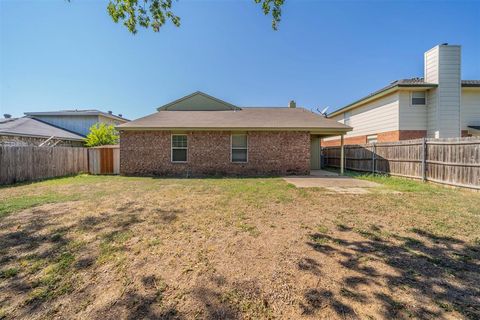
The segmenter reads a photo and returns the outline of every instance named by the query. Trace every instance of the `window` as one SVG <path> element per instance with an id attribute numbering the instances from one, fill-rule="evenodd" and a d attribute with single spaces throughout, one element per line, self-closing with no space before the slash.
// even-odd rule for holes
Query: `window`
<path id="1" fill-rule="evenodd" d="M 172 162 L 186 162 L 187 160 L 187 149 L 188 151 L 187 142 L 187 135 L 183 134 L 176 134 L 171 136 L 171 156 Z"/>
<path id="2" fill-rule="evenodd" d="M 231 161 L 234 162 L 240 163 L 244 163 L 248 161 L 248 152 L 247 135 L 245 134 L 232 134 L 231 137 Z"/>
<path id="3" fill-rule="evenodd" d="M 420 105 L 422 106 L 426 105 L 426 92 L 422 91 L 415 91 L 411 93 L 411 105 L 414 106 Z"/>
<path id="4" fill-rule="evenodd" d="M 350 112 L 345 112 L 344 115 L 344 124 L 348 126 L 349 124 L 350 126 Z"/>
<path id="5" fill-rule="evenodd" d="M 366 138 L 367 141 L 365 142 L 370 143 L 377 143 L 378 139 L 377 141 L 377 135 L 368 135 Z"/>

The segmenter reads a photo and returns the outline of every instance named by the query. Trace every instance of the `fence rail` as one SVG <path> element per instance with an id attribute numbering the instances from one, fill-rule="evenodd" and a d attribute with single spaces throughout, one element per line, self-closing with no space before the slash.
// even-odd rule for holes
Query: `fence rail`
<path id="1" fill-rule="evenodd" d="M 404 177 L 468 188 L 480 189 L 480 137 L 467 138 L 431 139 L 422 139 L 385 143 L 379 143 L 359 145 L 345 145 L 345 168 L 351 170 L 387 174 Z M 324 147 L 322 149 L 325 166 L 340 167 L 340 147 Z"/>
<path id="2" fill-rule="evenodd" d="M 10 184 L 25 181 L 31 181 L 54 177 L 77 174 L 83 172 L 88 172 L 88 149 L 78 147 L 47 147 L 25 146 L 0 146 L 0 184 Z"/>

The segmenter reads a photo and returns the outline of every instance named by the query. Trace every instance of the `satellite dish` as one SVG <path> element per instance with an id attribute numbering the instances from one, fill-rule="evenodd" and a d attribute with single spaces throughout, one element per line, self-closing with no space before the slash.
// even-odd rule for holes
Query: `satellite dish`
<path id="1" fill-rule="evenodd" d="M 320 111 L 319 107 L 318 109 L 317 107 L 316 110 L 320 115 L 326 116 L 325 117 L 327 116 L 326 111 L 327 111 L 329 107 L 325 107 L 324 109 Z"/>

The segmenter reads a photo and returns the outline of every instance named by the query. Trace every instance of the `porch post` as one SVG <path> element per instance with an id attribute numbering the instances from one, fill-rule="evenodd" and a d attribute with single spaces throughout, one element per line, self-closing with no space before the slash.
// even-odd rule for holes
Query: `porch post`
<path id="1" fill-rule="evenodd" d="M 344 175 L 344 166 L 345 162 L 344 151 L 344 135 L 342 134 L 340 139 L 341 145 L 340 152 L 341 150 L 340 161 L 340 174 L 343 175 Z"/>

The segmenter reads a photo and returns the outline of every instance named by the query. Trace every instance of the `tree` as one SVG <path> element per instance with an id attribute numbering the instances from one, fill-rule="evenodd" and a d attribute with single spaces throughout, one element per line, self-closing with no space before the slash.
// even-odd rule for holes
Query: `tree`
<path id="1" fill-rule="evenodd" d="M 136 34 L 138 25 L 147 29 L 151 28 L 154 32 L 158 32 L 167 21 L 171 21 L 175 26 L 180 27 L 180 18 L 173 13 L 172 8 L 172 0 L 110 0 L 107 9 L 109 14 L 115 23 L 122 22 L 132 34 Z M 265 15 L 272 14 L 272 29 L 277 30 L 281 17 L 281 8 L 285 0 L 254 0 L 255 4 L 260 4 Z"/>
<path id="2" fill-rule="evenodd" d="M 87 147 L 91 147 L 105 145 L 109 145 L 118 144 L 119 140 L 119 136 L 113 125 L 107 125 L 104 123 L 97 123 L 90 127 L 89 133 L 85 139 L 85 143 Z"/>

